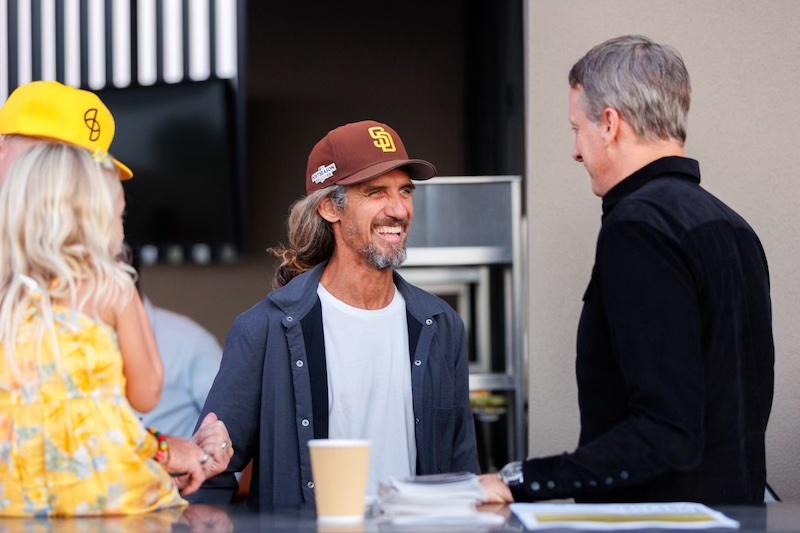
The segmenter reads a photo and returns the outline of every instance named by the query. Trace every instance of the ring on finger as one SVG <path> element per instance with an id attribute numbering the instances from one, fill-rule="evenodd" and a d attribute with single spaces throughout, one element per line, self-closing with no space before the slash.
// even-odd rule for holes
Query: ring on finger
<path id="1" fill-rule="evenodd" d="M 224 451 L 229 445 L 229 443 L 227 441 L 223 441 L 221 445 L 221 447 Z"/>
<path id="2" fill-rule="evenodd" d="M 202 466 L 206 464 L 209 460 L 210 459 L 210 455 L 208 453 L 204 453 L 203 457 L 199 460 L 200 465 Z"/>

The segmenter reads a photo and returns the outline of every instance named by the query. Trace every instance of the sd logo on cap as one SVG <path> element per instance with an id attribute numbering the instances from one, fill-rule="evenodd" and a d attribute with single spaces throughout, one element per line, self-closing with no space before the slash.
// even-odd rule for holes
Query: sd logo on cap
<path id="1" fill-rule="evenodd" d="M 332 130 L 313 147 L 308 159 L 306 177 L 306 192 L 310 193 L 335 184 L 349 185 L 369 180 L 398 168 L 406 169 L 413 180 L 426 180 L 436 175 L 436 167 L 427 161 L 419 159 L 410 159 L 402 140 L 395 130 L 386 124 L 371 120 L 357 122 L 346 124 Z"/>

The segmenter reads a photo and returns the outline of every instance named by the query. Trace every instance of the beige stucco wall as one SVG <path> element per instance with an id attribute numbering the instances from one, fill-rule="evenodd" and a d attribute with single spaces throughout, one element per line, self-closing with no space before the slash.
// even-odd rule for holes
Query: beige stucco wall
<path id="1" fill-rule="evenodd" d="M 584 168 L 570 159 L 571 135 L 566 116 L 568 69 L 589 47 L 613 36 L 637 32 L 676 46 L 682 52 L 695 88 L 689 119 L 688 156 L 700 159 L 704 185 L 743 215 L 760 234 L 771 268 L 776 365 L 775 396 L 767 441 L 768 479 L 785 500 L 800 501 L 800 330 L 797 326 L 800 313 L 800 223 L 796 220 L 800 199 L 800 67 L 800 2 L 789 0 L 647 0 L 529 0 L 526 6 L 527 192 L 529 223 L 531 312 L 529 316 L 530 384 L 530 454 L 546 454 L 574 448 L 579 427 L 574 372 L 574 344 L 582 294 L 589 277 L 600 214 L 600 201 L 591 195 Z"/>

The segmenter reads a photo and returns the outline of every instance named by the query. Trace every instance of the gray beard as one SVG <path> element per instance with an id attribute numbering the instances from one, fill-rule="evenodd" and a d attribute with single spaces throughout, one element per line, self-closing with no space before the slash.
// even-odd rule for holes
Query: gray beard
<path id="1" fill-rule="evenodd" d="M 387 252 L 383 252 L 371 243 L 360 249 L 361 255 L 368 260 L 370 264 L 379 270 L 396 269 L 405 261 L 407 254 L 404 244 Z"/>

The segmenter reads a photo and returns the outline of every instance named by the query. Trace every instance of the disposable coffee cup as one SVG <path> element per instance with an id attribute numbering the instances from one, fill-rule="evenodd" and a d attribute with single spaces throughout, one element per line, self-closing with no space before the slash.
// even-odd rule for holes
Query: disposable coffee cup
<path id="1" fill-rule="evenodd" d="M 332 525 L 343 524 L 355 524 L 364 520 L 366 493 L 369 474 L 370 454 L 370 440 L 332 439 L 316 439 L 309 441 L 313 477 L 314 481 L 317 516 L 319 522 Z"/>

